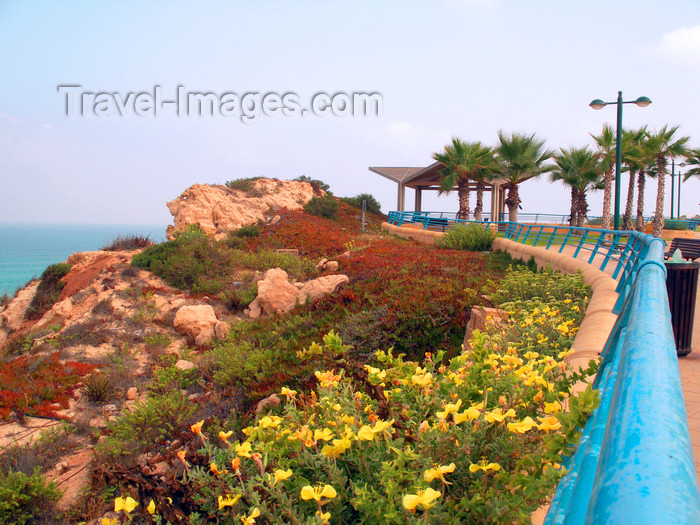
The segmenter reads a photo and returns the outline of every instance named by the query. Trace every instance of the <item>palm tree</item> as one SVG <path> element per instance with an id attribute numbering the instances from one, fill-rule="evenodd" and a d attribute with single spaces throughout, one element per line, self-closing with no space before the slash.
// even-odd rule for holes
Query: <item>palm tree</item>
<path id="1" fill-rule="evenodd" d="M 503 131 L 498 132 L 499 143 L 495 149 L 497 155 L 496 160 L 501 178 L 505 179 L 505 189 L 509 190 L 505 202 L 508 207 L 509 215 L 509 221 L 517 222 L 517 212 L 520 202 L 518 184 L 554 169 L 554 165 L 546 165 L 545 161 L 553 157 L 553 151 L 544 148 L 545 141 L 536 138 L 535 134 L 529 135 L 518 133 L 512 133 L 510 137 L 506 137 Z"/>
<path id="2" fill-rule="evenodd" d="M 678 125 L 669 129 L 667 125 L 655 133 L 649 135 L 647 140 L 648 144 L 648 151 L 654 156 L 656 165 L 656 170 L 658 178 L 658 189 L 654 219 L 654 225 L 653 236 L 660 238 L 663 232 L 664 222 L 663 212 L 665 193 L 665 181 L 667 161 L 669 157 L 671 158 L 688 155 L 688 150 L 685 145 L 689 140 L 688 136 L 677 138 L 673 138 L 679 127 Z"/>
<path id="3" fill-rule="evenodd" d="M 686 173 L 683 180 L 686 181 L 691 177 L 695 176 L 700 178 L 700 148 L 695 149 L 689 149 L 686 156 L 686 163 L 690 168 L 686 170 Z"/>
<path id="4" fill-rule="evenodd" d="M 647 137 L 646 126 L 637 130 L 623 130 L 622 139 L 622 160 L 630 174 L 625 212 L 623 215 L 623 230 L 633 230 L 632 216 L 634 197 L 635 175 L 638 175 L 638 184 L 637 229 L 644 227 L 642 215 L 643 211 L 644 195 L 644 189 L 646 177 L 646 152 L 644 149 Z"/>
<path id="5" fill-rule="evenodd" d="M 591 134 L 597 145 L 598 149 L 599 167 L 603 172 L 604 191 L 603 198 L 602 221 L 601 227 L 604 229 L 610 229 L 611 223 L 611 214 L 610 210 L 613 174 L 613 166 L 615 165 L 616 147 L 616 133 L 612 126 L 605 124 L 600 135 L 596 136 Z"/>
<path id="6" fill-rule="evenodd" d="M 600 162 L 600 155 L 591 151 L 588 147 L 580 148 L 561 149 L 561 153 L 554 157 L 556 166 L 551 175 L 551 181 L 561 181 L 566 185 L 570 186 L 572 199 L 570 225 L 582 227 L 587 216 L 588 208 L 586 193 L 592 189 L 603 189 L 605 184 L 604 179 L 601 178 L 601 172 L 604 172 L 604 166 Z"/>
<path id="7" fill-rule="evenodd" d="M 486 175 L 493 166 L 493 155 L 491 149 L 484 146 L 479 142 L 472 142 L 466 143 L 454 136 L 451 144 L 447 145 L 442 153 L 434 153 L 433 158 L 445 166 L 440 173 L 440 185 L 439 194 L 448 193 L 457 186 L 459 204 L 458 219 L 465 220 L 469 219 L 469 180 L 477 180 L 477 206 L 474 213 L 479 215 L 476 220 L 480 220 L 482 207 L 484 180 Z"/>
<path id="8" fill-rule="evenodd" d="M 483 194 L 485 187 L 485 181 L 493 178 L 497 169 L 495 162 L 495 156 L 492 148 L 487 146 L 481 146 L 481 149 L 474 154 L 479 158 L 471 175 L 472 180 L 476 181 L 476 205 L 474 209 L 474 217 L 476 221 L 482 221 L 483 199 Z"/>

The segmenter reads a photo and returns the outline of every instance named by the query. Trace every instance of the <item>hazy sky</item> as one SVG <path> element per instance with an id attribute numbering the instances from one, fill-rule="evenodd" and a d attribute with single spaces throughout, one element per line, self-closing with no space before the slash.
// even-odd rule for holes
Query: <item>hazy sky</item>
<path id="1" fill-rule="evenodd" d="M 396 207 L 396 185 L 367 171 L 369 166 L 426 166 L 453 136 L 495 144 L 498 130 L 536 132 L 552 148 L 586 145 L 605 122 L 615 123 L 615 106 L 595 111 L 587 106 L 594 97 L 614 101 L 620 89 L 627 100 L 646 95 L 654 102 L 648 108 L 624 105 L 624 123 L 627 127 L 678 125 L 694 147 L 700 147 L 700 1 L 595 1 L 446 0 L 431 2 L 108 2 L 30 2 L 17 0 L 0 2 L 0 172 L 2 192 L 0 222 L 111 223 L 169 223 L 171 218 L 165 204 L 194 183 L 221 183 L 234 178 L 260 176 L 290 179 L 303 174 L 328 182 L 336 195 L 375 194 L 386 212 Z M 110 116 L 66 116 L 66 95 L 58 92 L 58 85 L 80 85 L 85 92 L 119 94 L 150 92 L 159 84 L 165 99 L 173 99 L 179 85 L 189 92 L 234 93 L 296 93 L 305 107 L 316 92 L 376 92 L 383 96 L 382 117 L 290 116 L 262 117 L 250 125 L 234 117 L 178 117 L 173 110 L 158 116 Z M 569 191 L 545 181 L 529 182 L 522 187 L 523 211 L 568 212 Z M 700 182 L 690 181 L 683 186 L 682 213 L 700 214 Z M 424 208 L 453 210 L 457 207 L 455 194 L 437 199 L 424 198 Z M 656 184 L 649 184 L 647 213 L 652 213 Z M 592 215 L 600 214 L 600 196 L 591 199 Z M 413 203 L 413 191 L 407 191 L 407 203 Z"/>

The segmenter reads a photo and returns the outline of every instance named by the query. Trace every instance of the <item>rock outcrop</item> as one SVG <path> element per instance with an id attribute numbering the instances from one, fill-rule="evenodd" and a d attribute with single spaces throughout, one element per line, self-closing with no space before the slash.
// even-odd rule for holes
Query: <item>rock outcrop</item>
<path id="1" fill-rule="evenodd" d="M 18 292 L 17 296 L 3 309 L 0 309 L 0 346 L 4 343 L 10 333 L 20 329 L 24 321 L 26 311 L 36 292 L 39 282 L 37 281 L 31 283 L 26 287 Z"/>
<path id="2" fill-rule="evenodd" d="M 266 271 L 262 279 L 257 282 L 258 294 L 255 300 L 251 302 L 246 312 L 251 318 L 257 318 L 264 314 L 272 314 L 288 312 L 298 304 L 303 304 L 308 300 L 312 301 L 327 294 L 334 292 L 339 285 L 350 280 L 346 275 L 328 275 L 302 283 L 290 283 L 286 272 L 278 267 Z"/>
<path id="3" fill-rule="evenodd" d="M 168 226 L 167 233 L 168 239 L 172 239 L 175 232 L 185 230 L 189 225 L 198 224 L 205 233 L 214 235 L 222 239 L 228 231 L 236 230 L 246 225 L 254 224 L 281 209 L 300 209 L 314 196 L 314 190 L 308 182 L 267 179 L 259 179 L 252 182 L 250 191 L 234 190 L 222 185 L 204 185 L 196 184 L 190 187 L 175 199 L 166 204 L 174 218 L 174 226 Z"/>

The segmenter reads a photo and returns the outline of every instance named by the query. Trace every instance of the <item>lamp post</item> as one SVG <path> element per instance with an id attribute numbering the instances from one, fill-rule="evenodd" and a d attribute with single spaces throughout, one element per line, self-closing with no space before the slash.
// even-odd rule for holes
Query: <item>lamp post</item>
<path id="1" fill-rule="evenodd" d="M 616 145 L 616 164 L 615 187 L 615 202 L 614 227 L 615 231 L 620 229 L 620 197 L 621 193 L 620 189 L 621 181 L 621 146 L 622 124 L 622 105 L 628 103 L 633 103 L 641 107 L 646 107 L 652 102 L 649 98 L 644 96 L 638 98 L 634 101 L 623 101 L 621 91 L 619 91 L 617 101 L 613 102 L 605 102 L 600 99 L 595 99 L 588 105 L 597 110 L 601 109 L 607 105 L 613 104 L 617 104 L 617 122 Z"/>
<path id="2" fill-rule="evenodd" d="M 675 157 L 672 161 L 671 186 L 671 213 L 670 218 L 674 220 L 674 203 L 675 171 Z M 681 182 L 680 173 L 679 171 L 678 196 L 677 218 L 680 218 L 680 200 Z M 679 163 L 679 167 L 684 167 L 687 165 L 683 162 Z"/>

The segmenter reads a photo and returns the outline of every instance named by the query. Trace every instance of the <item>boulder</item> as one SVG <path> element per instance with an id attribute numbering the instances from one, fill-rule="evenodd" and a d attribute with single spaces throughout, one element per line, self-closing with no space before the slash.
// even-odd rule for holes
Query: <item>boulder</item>
<path id="1" fill-rule="evenodd" d="M 258 179 L 252 183 L 252 189 L 248 192 L 231 189 L 225 186 L 196 184 L 190 187 L 174 200 L 166 203 L 174 219 L 174 226 L 169 226 L 166 232 L 168 239 L 172 239 L 175 232 L 185 230 L 190 224 L 198 224 L 205 233 L 225 237 L 225 232 L 232 231 L 265 219 L 266 215 L 282 208 L 292 209 L 300 209 L 315 195 L 311 185 L 305 182 L 268 179 Z"/>
<path id="2" fill-rule="evenodd" d="M 346 275 L 330 275 L 317 278 L 306 282 L 302 288 L 298 291 L 300 304 L 304 304 L 308 300 L 312 301 L 332 292 L 342 283 L 350 281 Z"/>
<path id="3" fill-rule="evenodd" d="M 279 268 L 266 271 L 262 280 L 257 281 L 258 295 L 245 312 L 249 317 L 254 319 L 259 317 L 263 314 L 272 314 L 288 312 L 298 304 L 303 304 L 308 300 L 312 301 L 334 291 L 340 284 L 349 280 L 346 275 L 332 275 L 320 277 L 304 283 L 289 283 L 288 274 Z"/>
<path id="4" fill-rule="evenodd" d="M 181 359 L 176 362 L 174 366 L 178 369 L 181 370 L 188 370 L 195 369 L 197 368 L 196 364 L 190 361 Z"/>
<path id="5" fill-rule="evenodd" d="M 226 338 L 228 334 L 229 330 L 229 324 L 222 321 L 218 321 L 214 328 L 214 334 L 217 339 L 222 340 Z"/>
<path id="6" fill-rule="evenodd" d="M 263 313 L 269 314 L 290 311 L 296 304 L 299 292 L 297 288 L 288 281 L 288 274 L 283 270 L 279 268 L 266 270 L 262 280 L 259 280 L 257 284 L 258 289 L 257 304 Z M 256 308 L 252 306 L 251 311 Z"/>
<path id="7" fill-rule="evenodd" d="M 196 305 L 194 306 L 182 306 L 177 311 L 173 322 L 176 330 L 194 340 L 195 344 L 201 346 L 208 345 L 214 337 L 214 330 L 217 323 L 219 322 L 213 308 L 209 305 Z"/>

